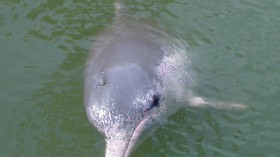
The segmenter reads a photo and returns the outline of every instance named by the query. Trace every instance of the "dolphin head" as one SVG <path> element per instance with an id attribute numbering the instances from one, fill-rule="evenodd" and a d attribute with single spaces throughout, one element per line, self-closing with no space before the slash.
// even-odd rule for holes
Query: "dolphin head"
<path id="1" fill-rule="evenodd" d="M 153 121 L 156 119 L 159 108 L 160 98 L 161 100 L 160 84 L 158 80 L 152 79 L 151 75 L 144 70 L 138 64 L 131 63 L 127 64 L 122 64 L 110 67 L 105 70 L 86 77 L 85 92 L 85 102 L 87 115 L 92 124 L 106 137 L 106 149 L 105 156 L 108 157 L 114 156 L 115 157 L 122 157 L 127 156 L 130 154 L 139 138 L 142 133 L 149 128 Z"/>

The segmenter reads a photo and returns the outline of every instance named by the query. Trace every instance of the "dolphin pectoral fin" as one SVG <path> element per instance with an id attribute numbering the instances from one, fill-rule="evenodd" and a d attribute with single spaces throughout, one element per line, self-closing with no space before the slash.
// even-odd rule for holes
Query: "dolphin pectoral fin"
<path id="1" fill-rule="evenodd" d="M 209 107 L 222 110 L 235 111 L 243 111 L 247 109 L 247 106 L 243 104 L 233 103 L 219 101 L 215 101 L 208 99 L 200 97 L 192 97 L 189 101 L 190 106 L 197 107 Z"/>

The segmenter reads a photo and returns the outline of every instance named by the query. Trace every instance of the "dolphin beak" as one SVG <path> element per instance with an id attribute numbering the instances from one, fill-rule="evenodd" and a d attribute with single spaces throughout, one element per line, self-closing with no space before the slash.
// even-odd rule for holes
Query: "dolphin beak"
<path id="1" fill-rule="evenodd" d="M 125 156 L 129 142 L 129 141 L 122 140 L 116 139 L 110 140 L 112 139 L 107 139 L 106 142 L 106 146 L 105 157 L 125 157 Z"/>
<path id="2" fill-rule="evenodd" d="M 106 146 L 105 157 L 129 157 L 129 156 L 132 152 L 136 146 L 138 140 L 140 136 L 143 132 L 145 130 L 149 127 L 150 119 L 151 118 L 146 117 L 139 123 L 133 132 L 130 138 L 124 139 L 107 139 L 106 142 Z"/>

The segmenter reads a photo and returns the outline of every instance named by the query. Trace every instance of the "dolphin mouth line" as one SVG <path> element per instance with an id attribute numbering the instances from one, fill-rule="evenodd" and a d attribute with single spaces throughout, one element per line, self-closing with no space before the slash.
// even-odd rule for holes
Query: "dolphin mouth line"
<path id="1" fill-rule="evenodd" d="M 137 143 L 140 136 L 143 132 L 148 126 L 147 124 L 149 121 L 151 117 L 149 116 L 146 117 L 140 121 L 133 131 L 130 137 L 126 140 L 119 140 L 121 139 L 113 140 L 106 140 L 106 148 L 105 157 L 129 157 L 137 145 L 139 143 Z"/>
<path id="2" fill-rule="evenodd" d="M 126 147 L 125 154 L 124 152 L 124 157 L 128 157 L 132 152 L 135 148 L 137 144 L 137 142 L 140 136 L 146 128 L 147 127 L 147 123 L 151 117 L 150 116 L 146 116 L 143 120 L 141 120 L 133 131 L 133 132 L 128 141 L 128 145 Z"/>

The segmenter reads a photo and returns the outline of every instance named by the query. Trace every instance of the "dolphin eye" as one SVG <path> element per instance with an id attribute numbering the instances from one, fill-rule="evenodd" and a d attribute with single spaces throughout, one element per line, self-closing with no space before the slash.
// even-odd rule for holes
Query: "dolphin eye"
<path id="1" fill-rule="evenodd" d="M 160 96 L 158 95 L 153 95 L 152 101 L 150 105 L 148 107 L 144 109 L 144 112 L 150 111 L 152 108 L 160 106 L 159 105 Z"/>
<path id="2" fill-rule="evenodd" d="M 151 107 L 155 107 L 159 106 L 159 96 L 157 95 L 153 95 L 153 100 L 151 106 Z"/>

